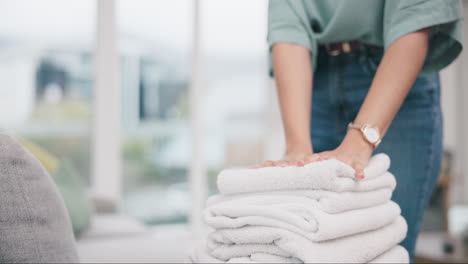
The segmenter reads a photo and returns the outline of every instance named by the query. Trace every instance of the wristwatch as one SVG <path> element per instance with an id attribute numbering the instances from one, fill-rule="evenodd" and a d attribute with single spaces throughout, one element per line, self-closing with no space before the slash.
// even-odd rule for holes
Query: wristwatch
<path id="1" fill-rule="evenodd" d="M 372 145 L 373 145 L 375 149 L 380 144 L 381 140 L 381 136 L 378 128 L 367 124 L 361 125 L 351 122 L 347 125 L 349 129 L 356 129 L 360 131 L 366 141 Z"/>

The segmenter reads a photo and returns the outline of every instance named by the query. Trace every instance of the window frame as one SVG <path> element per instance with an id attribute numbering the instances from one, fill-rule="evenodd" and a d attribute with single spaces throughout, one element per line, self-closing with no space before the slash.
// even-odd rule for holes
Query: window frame
<path id="1" fill-rule="evenodd" d="M 94 114 L 92 130 L 92 195 L 96 198 L 111 201 L 117 208 L 121 208 L 122 202 L 122 171 L 123 157 L 121 152 L 122 148 L 121 104 L 120 65 L 118 50 L 116 11 L 117 0 L 101 0 L 96 2 L 97 8 L 96 38 L 95 53 L 96 59 L 94 97 Z M 200 8 L 201 0 L 193 1 L 192 48 L 191 76 L 189 86 L 191 145 L 191 159 L 188 176 L 189 187 L 191 194 L 191 209 L 189 213 L 189 222 L 192 233 L 199 233 L 203 230 L 202 213 L 204 203 L 207 197 L 207 171 L 202 149 L 204 134 L 201 113 L 201 78 L 203 70 L 200 60 L 201 56 L 200 39 Z"/>

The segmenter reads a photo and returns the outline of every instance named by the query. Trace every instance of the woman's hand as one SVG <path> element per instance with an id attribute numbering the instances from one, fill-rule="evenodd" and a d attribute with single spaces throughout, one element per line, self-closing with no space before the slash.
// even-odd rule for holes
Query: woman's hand
<path id="1" fill-rule="evenodd" d="M 293 166 L 304 166 L 304 165 L 312 162 L 324 160 L 317 154 L 312 153 L 312 151 L 289 151 L 285 156 L 283 159 L 276 161 L 269 160 L 259 165 L 254 166 L 251 168 L 258 168 L 278 166 L 280 167 Z"/>
<path id="2" fill-rule="evenodd" d="M 293 166 L 303 166 L 310 163 L 330 159 L 337 159 L 349 165 L 355 170 L 357 178 L 362 179 L 364 178 L 364 169 L 367 165 L 370 157 L 371 157 L 374 147 L 363 138 L 359 131 L 355 130 L 349 130 L 346 136 L 340 145 L 340 146 L 333 150 L 316 153 L 308 150 L 288 151 L 283 159 L 276 161 L 269 160 L 259 165 L 253 166 L 252 168 L 274 167 L 276 166 L 280 167 Z"/>
<path id="3" fill-rule="evenodd" d="M 349 165 L 354 169 L 356 173 L 356 177 L 360 179 L 364 179 L 364 168 L 366 167 L 371 156 L 374 148 L 370 143 L 366 142 L 360 132 L 356 130 L 349 130 L 346 136 L 340 145 L 337 149 L 331 151 L 327 151 L 316 154 L 319 158 L 324 160 L 329 159 L 336 159 L 341 161 Z"/>

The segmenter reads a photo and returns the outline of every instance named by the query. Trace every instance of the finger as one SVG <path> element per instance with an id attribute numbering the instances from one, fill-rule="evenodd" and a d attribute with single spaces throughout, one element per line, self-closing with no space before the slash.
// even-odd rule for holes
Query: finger
<path id="1" fill-rule="evenodd" d="M 271 160 L 268 160 L 266 161 L 262 164 L 259 166 L 262 168 L 267 167 L 271 167 L 275 165 L 275 162 Z"/>
<path id="2" fill-rule="evenodd" d="M 305 164 L 303 160 L 298 160 L 300 161 L 297 161 L 296 165 L 300 167 L 303 167 Z"/>
<path id="3" fill-rule="evenodd" d="M 322 159 L 319 154 L 313 154 L 311 155 L 307 155 L 304 160 L 304 163 L 307 164 L 314 162 L 319 161 Z"/>
<path id="4" fill-rule="evenodd" d="M 284 167 L 288 166 L 288 161 L 284 160 L 279 160 L 281 161 L 277 161 L 275 164 L 275 165 L 280 167 Z"/>
<path id="5" fill-rule="evenodd" d="M 359 162 L 355 162 L 352 167 L 355 169 L 355 173 L 357 178 L 362 180 L 363 179 L 365 178 L 364 173 L 364 166 L 363 164 Z"/>
<path id="6" fill-rule="evenodd" d="M 336 159 L 336 156 L 335 156 L 331 154 L 327 154 L 323 155 L 320 155 L 320 160 L 323 160 Z"/>
<path id="7" fill-rule="evenodd" d="M 287 164 L 287 166 L 297 166 L 297 161 L 288 161 Z"/>
<path id="8" fill-rule="evenodd" d="M 335 154 L 331 151 L 323 151 L 325 152 L 318 153 L 319 157 L 319 161 L 331 159 L 334 159 L 335 158 Z"/>

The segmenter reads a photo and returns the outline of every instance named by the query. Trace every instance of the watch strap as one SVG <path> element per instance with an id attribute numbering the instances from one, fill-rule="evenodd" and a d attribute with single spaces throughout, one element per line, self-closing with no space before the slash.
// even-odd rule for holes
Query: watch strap
<path id="1" fill-rule="evenodd" d="M 363 125 L 355 124 L 354 122 L 350 122 L 348 125 L 348 129 L 356 129 L 360 131 L 362 135 L 366 142 L 367 142 L 372 145 L 373 145 L 374 149 L 377 148 L 380 143 L 381 143 L 382 139 L 380 137 L 378 141 L 374 142 L 369 141 L 364 132 L 365 128 L 368 127 L 372 127 L 378 130 L 376 127 L 367 124 Z"/>

